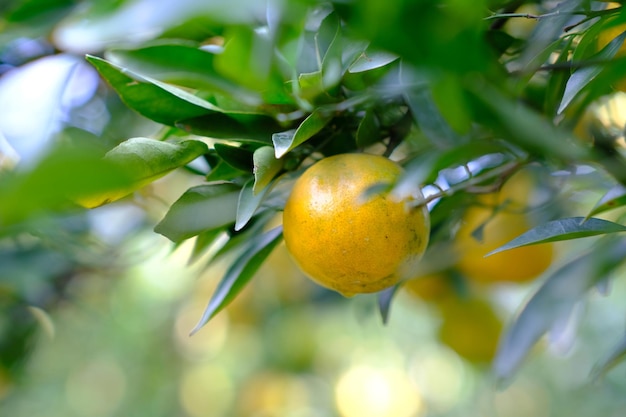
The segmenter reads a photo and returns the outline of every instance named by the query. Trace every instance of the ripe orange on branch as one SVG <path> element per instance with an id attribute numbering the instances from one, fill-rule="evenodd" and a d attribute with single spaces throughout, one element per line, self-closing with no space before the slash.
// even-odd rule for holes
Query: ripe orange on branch
<path id="1" fill-rule="evenodd" d="M 380 184 L 393 184 L 403 174 L 403 169 L 397 164 L 382 156 L 363 154 L 343 154 L 325 158 L 308 168 L 296 182 L 291 194 L 286 203 L 283 216 L 284 237 L 287 248 L 301 269 L 312 279 L 319 284 L 348 296 L 358 293 L 368 293 L 380 291 L 410 276 L 426 248 L 429 239 L 430 225 L 429 215 L 425 206 L 418 204 L 423 197 L 420 190 L 416 188 L 412 196 L 398 200 L 386 193 L 366 196 L 367 191 Z"/>

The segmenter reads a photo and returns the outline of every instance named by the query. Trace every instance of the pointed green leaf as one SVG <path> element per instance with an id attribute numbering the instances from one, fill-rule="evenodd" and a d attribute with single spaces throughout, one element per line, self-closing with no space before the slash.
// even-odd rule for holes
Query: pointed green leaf
<path id="1" fill-rule="evenodd" d="M 332 118 L 332 115 L 327 113 L 316 110 L 307 117 L 296 130 L 294 130 L 278 133 L 273 135 L 272 138 L 275 150 L 276 158 L 280 158 L 288 152 L 312 137 L 323 129 L 329 122 Z"/>
<path id="2" fill-rule="evenodd" d="M 198 324 L 192 329 L 191 334 L 195 333 L 199 330 L 214 316 L 231 302 L 252 278 L 262 264 L 280 242 L 282 238 L 282 227 L 278 227 L 263 234 L 255 236 L 249 243 L 243 252 L 232 264 L 225 274 L 208 304 Z"/>
<path id="3" fill-rule="evenodd" d="M 382 320 L 384 325 L 388 323 L 388 321 L 391 307 L 393 298 L 397 292 L 401 285 L 396 285 L 381 291 L 378 294 L 378 305 Z"/>
<path id="4" fill-rule="evenodd" d="M 110 49 L 106 54 L 108 60 L 122 67 L 127 68 L 134 72 L 165 82 L 191 88 L 214 92 L 223 92 L 233 96 L 246 103 L 259 103 L 258 95 L 244 89 L 225 78 L 215 70 L 214 65 L 215 54 L 201 49 L 194 42 L 176 41 L 168 40 L 166 44 L 162 39 L 135 49 Z"/>
<path id="5" fill-rule="evenodd" d="M 235 231 L 239 231 L 247 224 L 257 211 L 270 188 L 269 186 L 261 190 L 261 192 L 255 194 L 253 188 L 254 180 L 251 179 L 242 187 L 238 202 L 235 226 Z"/>
<path id="6" fill-rule="evenodd" d="M 556 220 L 534 227 L 521 235 L 500 247 L 488 253 L 486 257 L 503 251 L 525 246 L 544 243 L 568 240 L 613 233 L 622 232 L 626 232 L 626 226 L 621 225 L 610 221 L 596 218 L 591 218 L 587 220 L 583 217 L 574 217 Z"/>
<path id="7" fill-rule="evenodd" d="M 502 337 L 493 366 L 494 373 L 501 383 L 506 383 L 514 374 L 532 347 L 554 324 L 558 320 L 570 313 L 577 302 L 595 285 L 604 280 L 626 259 L 626 240 L 605 238 L 600 240 L 593 250 L 563 266 L 552 274 L 544 283 L 525 306 L 515 321 Z"/>
<path id="8" fill-rule="evenodd" d="M 194 118 L 203 115 L 221 111 L 216 106 L 191 94 L 184 90 L 132 72 L 100 58 L 88 55 L 87 59 L 110 84 L 127 106 L 150 119 L 166 125 L 175 126 L 177 121 Z"/>
<path id="9" fill-rule="evenodd" d="M 255 194 L 267 187 L 277 174 L 282 170 L 284 163 L 284 159 L 278 159 L 275 157 L 274 148 L 270 146 L 264 146 L 254 151 L 253 158 L 253 167 L 254 181 L 253 192 Z"/>
<path id="10" fill-rule="evenodd" d="M 604 65 L 594 65 L 577 69 L 570 77 L 567 82 L 563 96 L 556 114 L 561 114 L 569 105 L 578 94 L 603 71 Z M 595 60 L 607 60 L 612 58 L 620 49 L 626 38 L 626 31 L 613 40 L 597 54 L 589 58 Z"/>
<path id="11" fill-rule="evenodd" d="M 589 217 L 611 210 L 621 207 L 626 206 L 626 188 L 622 185 L 616 185 L 607 192 L 600 200 L 588 215 Z"/>
<path id="12" fill-rule="evenodd" d="M 227 183 L 210 184 L 193 187 L 186 191 L 170 208 L 166 215 L 154 228 L 155 232 L 163 235 L 174 242 L 178 242 L 197 235 L 202 232 L 219 228 L 229 224 L 234 223 L 240 190 L 237 186 Z"/>
<path id="13" fill-rule="evenodd" d="M 215 165 L 211 166 L 211 169 L 206 177 L 206 182 L 229 181 L 233 181 L 238 178 L 243 177 L 247 177 L 249 174 L 249 172 L 240 170 L 234 167 L 223 160 L 219 160 Z"/>

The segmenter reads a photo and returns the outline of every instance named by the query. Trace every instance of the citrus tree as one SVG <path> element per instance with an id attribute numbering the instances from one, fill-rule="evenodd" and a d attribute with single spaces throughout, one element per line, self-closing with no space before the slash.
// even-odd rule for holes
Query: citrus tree
<path id="1" fill-rule="evenodd" d="M 526 283 L 543 277 L 534 294 L 502 336 L 493 366 L 497 377 L 509 378 L 538 339 L 566 315 L 592 288 L 605 285 L 626 258 L 623 209 L 626 204 L 626 163 L 620 90 L 626 68 L 623 49 L 626 21 L 621 4 L 589 1 L 535 2 L 521 10 L 522 1 L 479 0 L 322 2 L 304 1 L 236 2 L 242 9 L 219 15 L 189 13 L 181 23 L 140 42 L 118 42 L 84 57 L 128 108 L 161 126 L 158 133 L 104 144 L 78 134 L 57 142 L 47 154 L 26 168 L 5 168 L 0 177 L 0 228 L 9 237 L 27 231 L 42 217 L 94 208 L 125 198 L 174 170 L 185 170 L 198 184 L 176 192 L 179 196 L 153 228 L 176 245 L 194 239 L 192 262 L 210 253 L 213 260 L 233 259 L 192 334 L 233 301 L 283 238 L 299 266 L 318 283 L 348 295 L 377 291 L 383 320 L 389 315 L 396 290 L 434 277 L 435 298 L 446 299 L 444 313 L 458 315 L 477 306 L 476 321 L 487 316 L 488 334 L 500 334 L 500 326 L 482 300 L 472 300 L 477 288 L 502 283 Z M 33 7 L 72 8 L 72 1 L 19 3 L 7 16 L 7 27 L 17 27 Z M 555 242 L 593 237 L 570 247 L 556 262 Z M 470 348 L 468 356 L 491 361 L 495 347 Z M 599 369 L 607 370 L 624 351 L 623 342 Z M 444 342 L 453 332 L 445 324 L 441 330 Z M 94 6 L 83 13 L 106 13 L 107 9 Z"/>

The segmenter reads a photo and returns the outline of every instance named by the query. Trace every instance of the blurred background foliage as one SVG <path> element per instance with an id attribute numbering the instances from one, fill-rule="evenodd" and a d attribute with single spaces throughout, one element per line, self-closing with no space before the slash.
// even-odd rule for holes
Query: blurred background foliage
<path id="1" fill-rule="evenodd" d="M 626 21 L 622 11 L 605 14 L 605 2 L 440 1 L 334 1 L 335 18 L 327 20 L 329 4 L 320 6 L 320 16 L 304 22 L 312 1 L 9 0 L 0 4 L 0 414 L 10 416 L 378 416 L 622 416 L 626 411 L 624 366 L 613 360 L 624 352 L 625 267 L 617 265 L 610 284 L 601 283 L 559 317 L 546 319 L 553 311 L 539 306 L 537 324 L 550 327 L 508 386 L 499 389 L 490 368 L 499 339 L 547 277 L 572 261 L 582 268 L 597 238 L 552 243 L 524 256 L 513 253 L 472 277 L 472 259 L 480 258 L 469 236 L 477 232 L 495 248 L 527 229 L 549 220 L 592 213 L 600 200 L 623 207 L 624 166 L 616 163 L 624 149 L 624 95 L 616 90 L 624 68 L 618 43 L 604 55 L 593 55 L 622 32 L 618 31 L 598 48 L 599 33 Z M 324 114 L 300 131 L 306 146 L 293 149 L 298 133 L 279 143 L 286 155 L 285 164 L 298 164 L 314 149 L 326 155 L 364 147 L 408 158 L 409 181 L 425 181 L 427 194 L 464 187 L 431 204 L 434 242 L 419 277 L 397 290 L 385 326 L 376 311 L 379 301 L 374 294 L 347 299 L 314 285 L 298 271 L 281 242 L 245 288 L 197 334 L 188 336 L 236 254 L 229 253 L 208 264 L 212 254 L 201 244 L 181 238 L 174 252 L 170 241 L 152 231 L 185 189 L 203 184 L 208 164 L 213 179 L 250 179 L 247 165 L 236 164 L 258 149 L 259 133 L 287 130 L 295 120 L 326 104 L 348 129 L 337 129 Z M 66 201 L 88 189 L 133 186 L 125 172 L 101 162 L 100 155 L 132 137 L 228 137 L 251 123 L 238 148 L 212 146 L 208 159 L 195 161 L 114 204 L 87 211 Z M 206 99 L 232 115 L 244 106 L 255 111 L 215 130 L 205 107 L 188 104 L 168 107 L 138 99 L 111 79 L 125 73 L 98 57 L 103 56 L 152 80 L 221 92 Z M 340 78 L 361 112 L 345 112 L 337 89 L 335 25 L 345 21 L 344 54 L 358 56 L 366 38 L 376 49 Z M 211 62 L 168 56 L 168 44 L 181 49 L 200 43 L 208 50 L 219 50 L 227 38 L 237 39 Z M 252 28 L 268 22 L 285 62 L 266 60 L 267 47 Z M 519 260 L 544 258 L 543 265 L 511 282 L 501 282 L 497 271 L 526 267 Z M 326 53 L 311 60 L 293 45 L 306 27 L 304 46 L 323 45 Z M 564 64 L 614 58 L 614 65 L 596 74 L 590 64 L 574 70 Z M 371 148 L 383 130 L 409 138 L 397 150 L 391 142 Z M 467 260 L 449 256 L 448 242 L 458 232 L 461 253 L 473 253 Z M 409 126 L 396 101 L 400 93 L 417 124 Z M 189 76 L 211 64 L 224 78 Z M 320 139 L 319 130 L 346 138 L 341 147 Z M 300 76 L 295 94 L 282 80 L 289 70 Z M 599 217 L 619 223 L 623 211 L 606 211 Z M 496 210 L 503 201 L 519 210 L 509 213 Z M 466 232 L 456 226 L 461 218 L 474 227 Z M 172 114 L 191 115 L 182 125 Z M 527 168 L 500 187 L 521 165 Z M 536 341 L 525 329 L 524 344 Z M 274 216 L 265 216 L 268 224 L 279 222 Z M 616 197 L 602 200 L 612 188 Z"/>

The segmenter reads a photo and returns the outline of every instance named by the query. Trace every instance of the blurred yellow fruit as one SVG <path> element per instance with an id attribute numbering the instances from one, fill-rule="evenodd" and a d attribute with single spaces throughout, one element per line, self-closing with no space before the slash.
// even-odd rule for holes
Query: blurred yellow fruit
<path id="1" fill-rule="evenodd" d="M 377 185 L 394 183 L 404 172 L 399 165 L 381 156 L 365 154 L 343 154 L 325 158 L 308 168 L 296 182 L 291 194 L 286 203 L 283 216 L 284 234 L 286 246 L 298 265 L 308 276 L 321 285 L 335 290 L 347 296 L 355 294 L 376 292 L 396 284 L 400 279 L 408 278 L 425 250 L 429 238 L 430 224 L 428 211 L 425 206 L 414 207 L 415 202 L 424 197 L 418 189 L 407 199 L 399 201 L 386 194 L 365 196 L 366 191 Z"/>
<path id="2" fill-rule="evenodd" d="M 508 19 L 504 25 L 503 30 L 512 36 L 519 39 L 527 39 L 536 26 L 538 19 L 530 17 L 514 17 Z M 541 11 L 537 4 L 528 3 L 530 4 L 525 4 L 519 7 L 514 13 L 535 16 L 539 15 Z"/>
<path id="3" fill-rule="evenodd" d="M 485 205 L 469 207 L 466 211 L 456 237 L 455 244 L 459 257 L 457 265 L 459 271 L 469 279 L 475 282 L 486 283 L 507 281 L 512 282 L 527 282 L 537 277 L 551 265 L 553 258 L 553 244 L 533 245 L 502 252 L 485 258 L 486 254 L 522 234 L 533 226 L 528 217 L 523 211 L 532 190 L 532 180 L 526 172 L 519 172 L 506 183 L 500 192 L 482 196 L 481 202 Z"/>
<path id="4" fill-rule="evenodd" d="M 441 306 L 442 322 L 438 334 L 439 340 L 453 350 L 460 356 L 473 363 L 483 363 L 491 361 L 495 355 L 503 326 L 501 320 L 488 302 L 478 299 L 461 299 L 457 298 L 448 302 Z"/>
<path id="5" fill-rule="evenodd" d="M 435 302 L 440 301 L 454 294 L 454 288 L 450 279 L 445 273 L 435 273 L 414 278 L 406 281 L 403 286 L 408 293 L 424 301 Z"/>

